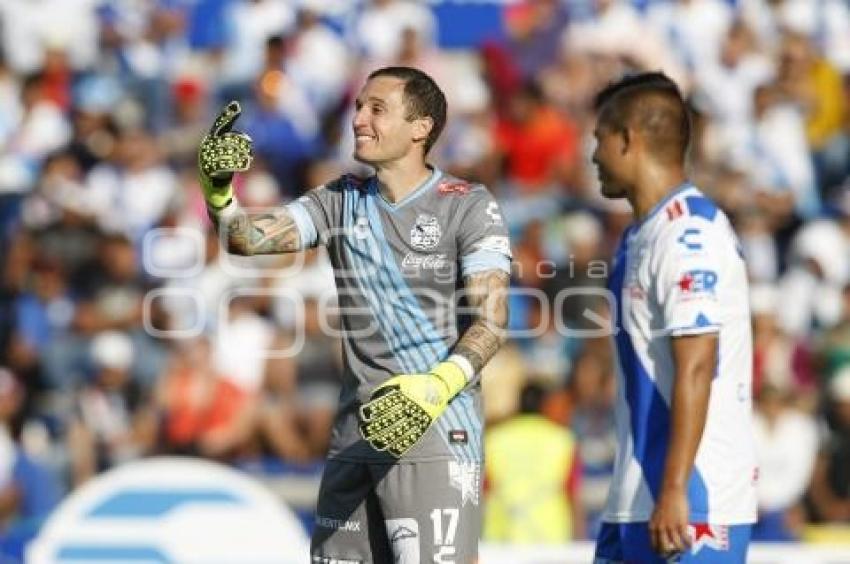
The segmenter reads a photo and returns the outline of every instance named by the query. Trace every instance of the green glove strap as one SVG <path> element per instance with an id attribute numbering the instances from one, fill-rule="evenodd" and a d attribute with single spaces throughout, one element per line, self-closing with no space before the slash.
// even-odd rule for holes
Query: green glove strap
<path id="1" fill-rule="evenodd" d="M 233 191 L 231 183 L 227 183 L 223 188 L 216 186 L 213 180 L 200 172 L 199 179 L 205 200 L 210 208 L 215 211 L 219 211 L 228 205 L 233 198 Z"/>
<path id="2" fill-rule="evenodd" d="M 429 372 L 441 380 L 446 386 L 450 399 L 458 394 L 467 384 L 467 376 L 462 368 L 456 363 L 450 360 L 446 360 L 437 365 Z"/>

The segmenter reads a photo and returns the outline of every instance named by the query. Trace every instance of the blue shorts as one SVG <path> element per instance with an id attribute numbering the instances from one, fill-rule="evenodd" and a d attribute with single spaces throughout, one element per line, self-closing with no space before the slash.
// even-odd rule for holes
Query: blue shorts
<path id="1" fill-rule="evenodd" d="M 638 523 L 602 523 L 597 540 L 594 564 L 667 564 L 673 562 L 685 564 L 696 563 L 727 564 L 745 564 L 751 532 L 751 525 L 720 525 L 692 524 L 690 528 L 692 539 L 692 544 L 690 550 L 680 555 L 666 559 L 660 556 L 652 550 L 647 522 Z"/>

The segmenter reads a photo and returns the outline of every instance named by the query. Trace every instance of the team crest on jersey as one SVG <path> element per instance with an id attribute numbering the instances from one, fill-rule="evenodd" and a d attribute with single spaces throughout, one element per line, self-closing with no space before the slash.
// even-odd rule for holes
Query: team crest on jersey
<path id="1" fill-rule="evenodd" d="M 729 550 L 728 526 L 722 525 L 713 525 L 705 523 L 696 523 L 688 526 L 688 530 L 693 542 L 690 549 L 692 554 L 699 552 L 704 546 L 716 551 L 725 551 Z"/>
<path id="2" fill-rule="evenodd" d="M 430 250 L 437 246 L 442 235 L 440 226 L 435 216 L 426 214 L 420 214 L 417 218 L 413 228 L 411 230 L 410 234 L 412 246 L 420 250 Z"/>
<path id="3" fill-rule="evenodd" d="M 479 503 L 480 467 L 478 463 L 474 462 L 467 462 L 449 461 L 448 465 L 450 485 L 461 492 L 461 506 L 465 506 L 466 502 L 471 501 L 476 507 Z"/>

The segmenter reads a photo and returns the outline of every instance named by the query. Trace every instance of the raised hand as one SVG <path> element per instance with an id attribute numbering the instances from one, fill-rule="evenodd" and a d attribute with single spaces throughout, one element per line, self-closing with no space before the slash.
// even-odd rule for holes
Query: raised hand
<path id="1" fill-rule="evenodd" d="M 237 101 L 232 101 L 224 107 L 216 118 L 209 132 L 201 142 L 198 153 L 199 177 L 206 201 L 213 210 L 219 210 L 228 205 L 232 198 L 232 188 L 231 184 L 234 173 L 244 171 L 249 168 L 253 159 L 252 140 L 245 133 L 232 131 L 232 127 L 241 113 L 241 107 Z"/>

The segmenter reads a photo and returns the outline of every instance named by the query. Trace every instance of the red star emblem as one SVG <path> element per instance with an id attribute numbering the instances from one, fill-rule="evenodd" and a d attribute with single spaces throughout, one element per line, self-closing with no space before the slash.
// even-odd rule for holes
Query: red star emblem
<path id="1" fill-rule="evenodd" d="M 714 540 L 715 535 L 711 528 L 709 524 L 705 523 L 697 523 L 692 525 L 693 527 L 694 542 L 699 542 L 702 537 L 708 537 Z"/>
<path id="2" fill-rule="evenodd" d="M 693 281 L 693 277 L 689 274 L 684 274 L 678 283 L 681 291 L 685 292 L 689 292 L 692 288 Z"/>
<path id="3" fill-rule="evenodd" d="M 707 523 L 694 523 L 689 526 L 689 533 L 692 538 L 691 553 L 698 553 L 705 545 L 716 551 L 724 551 L 729 549 L 728 530 L 727 526 L 717 525 L 713 527 Z"/>

